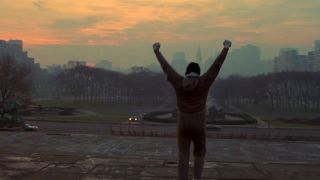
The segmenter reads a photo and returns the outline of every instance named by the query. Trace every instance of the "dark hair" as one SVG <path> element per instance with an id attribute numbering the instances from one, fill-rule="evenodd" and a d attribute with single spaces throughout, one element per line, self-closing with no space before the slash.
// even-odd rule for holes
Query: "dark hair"
<path id="1" fill-rule="evenodd" d="M 197 73 L 199 76 L 200 74 L 200 67 L 198 63 L 192 62 L 190 63 L 189 63 L 186 69 L 186 70 L 185 74 L 188 74 L 192 72 Z"/>

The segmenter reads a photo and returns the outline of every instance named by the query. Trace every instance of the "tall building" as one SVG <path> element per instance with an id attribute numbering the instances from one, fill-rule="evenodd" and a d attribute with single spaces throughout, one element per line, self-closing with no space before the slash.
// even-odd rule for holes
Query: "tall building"
<path id="1" fill-rule="evenodd" d="M 237 49 L 234 49 L 230 54 L 231 61 L 232 60 L 236 61 L 240 62 L 239 61 L 243 63 L 248 63 L 252 62 L 259 61 L 261 57 L 261 50 L 259 47 L 252 45 L 248 44 L 250 45 L 243 46 Z"/>
<path id="2" fill-rule="evenodd" d="M 176 52 L 173 56 L 172 63 L 171 63 L 174 68 L 179 74 L 184 75 L 185 73 L 186 67 L 188 63 L 186 59 L 186 56 L 184 52 Z"/>
<path id="3" fill-rule="evenodd" d="M 35 62 L 34 58 L 28 56 L 28 52 L 23 50 L 23 41 L 21 40 L 11 40 L 7 41 L 3 40 L 0 40 L 0 56 L 3 55 L 9 55 L 13 57 L 19 63 L 23 63 L 28 66 L 34 70 L 40 70 L 40 64 Z"/>
<path id="4" fill-rule="evenodd" d="M 261 72 L 261 50 L 258 46 L 250 45 L 246 45 L 236 49 L 232 49 L 230 53 L 229 52 L 226 60 L 221 70 L 221 75 L 224 76 L 228 76 L 232 74 L 237 74 L 243 76 L 250 76 L 258 74 L 262 73 Z"/>
<path id="5" fill-rule="evenodd" d="M 320 51 L 320 40 L 315 40 L 315 51 Z"/>
<path id="6" fill-rule="evenodd" d="M 316 40 L 315 43 L 315 50 L 308 53 L 309 59 L 310 59 L 311 71 L 320 71 L 320 40 Z"/>
<path id="7" fill-rule="evenodd" d="M 202 55 L 200 47 L 198 47 L 196 57 L 196 62 L 198 63 L 202 70 L 203 67 L 202 56 Z"/>
<path id="8" fill-rule="evenodd" d="M 286 48 L 288 49 L 281 49 L 279 55 L 280 56 L 275 57 L 274 62 L 274 72 L 291 71 L 309 71 L 310 69 L 310 64 L 309 57 L 305 55 L 298 55 L 298 51 L 295 49 L 290 49 Z"/>

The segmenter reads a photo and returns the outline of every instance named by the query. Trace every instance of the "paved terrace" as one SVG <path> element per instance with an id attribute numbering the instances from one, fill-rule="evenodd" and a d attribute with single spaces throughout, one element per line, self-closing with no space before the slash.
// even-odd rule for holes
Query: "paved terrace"
<path id="1" fill-rule="evenodd" d="M 103 135 L 69 134 L 62 134 L 58 135 L 35 132 L 0 132 L 0 179 L 97 179 L 176 179 L 177 160 L 177 151 L 175 138 L 153 137 L 138 137 Z M 204 179 L 260 179 L 277 179 L 281 180 L 292 179 L 313 179 L 318 180 L 320 176 L 320 142 L 299 142 L 244 140 L 222 139 L 214 139 L 208 138 L 208 150 L 204 173 Z"/>
<path id="2" fill-rule="evenodd" d="M 224 127 L 219 130 L 216 128 L 207 131 L 207 137 L 211 138 L 224 139 L 246 139 L 269 140 L 302 141 L 320 141 L 320 129 L 313 129 L 291 128 L 267 128 L 245 127 Z M 166 125 L 156 124 L 142 124 L 134 125 L 126 124 L 112 124 L 110 128 L 111 134 L 118 135 L 141 136 L 167 137 L 176 137 L 176 125 L 172 125 L 164 124 Z M 106 131 L 103 132 L 106 133 Z"/>

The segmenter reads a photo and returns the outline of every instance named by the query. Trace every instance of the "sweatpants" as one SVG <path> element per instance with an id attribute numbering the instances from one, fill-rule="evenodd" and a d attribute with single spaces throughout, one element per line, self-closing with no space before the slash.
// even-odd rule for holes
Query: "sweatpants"
<path id="1" fill-rule="evenodd" d="M 190 147 L 192 141 L 194 146 L 193 152 L 194 160 L 194 171 L 193 173 L 194 179 L 200 179 L 201 177 L 204 164 L 204 159 L 206 152 L 206 124 L 205 111 L 201 111 L 196 113 L 188 113 L 178 112 L 177 140 L 178 147 L 179 151 L 179 155 L 178 174 L 179 180 L 187 180 L 188 176 L 190 152 Z"/>

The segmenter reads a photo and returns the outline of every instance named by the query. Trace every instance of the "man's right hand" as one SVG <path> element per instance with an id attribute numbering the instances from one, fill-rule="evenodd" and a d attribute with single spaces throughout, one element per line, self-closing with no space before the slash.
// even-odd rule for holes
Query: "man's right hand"
<path id="1" fill-rule="evenodd" d="M 158 43 L 154 43 L 153 46 L 153 50 L 155 51 L 159 51 L 160 47 L 160 43 L 156 42 Z"/>
<path id="2" fill-rule="evenodd" d="M 232 42 L 228 40 L 225 40 L 223 43 L 224 47 L 226 48 L 230 48 L 232 44 Z"/>

